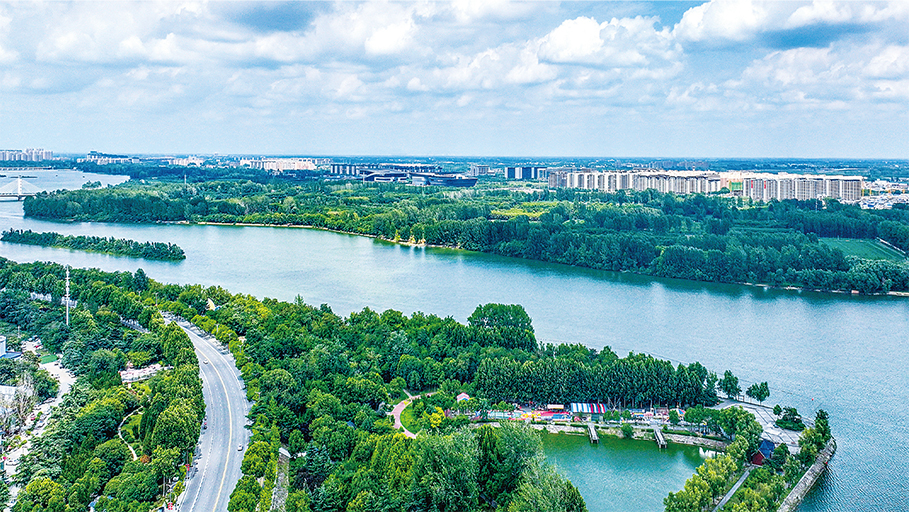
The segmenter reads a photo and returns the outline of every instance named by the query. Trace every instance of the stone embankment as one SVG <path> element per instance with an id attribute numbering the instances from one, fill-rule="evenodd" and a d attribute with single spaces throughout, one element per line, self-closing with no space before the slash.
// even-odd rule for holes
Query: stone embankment
<path id="1" fill-rule="evenodd" d="M 813 465 L 809 468 L 782 503 L 777 512 L 793 512 L 798 506 L 826 469 L 829 461 L 832 457 L 836 450 L 836 445 L 835 441 L 832 437 L 825 447 L 818 455 Z"/>
<path id="2" fill-rule="evenodd" d="M 664 433 L 663 435 L 668 442 L 679 444 L 683 444 L 697 446 L 718 451 L 724 451 L 728 445 L 728 443 L 718 440 L 701 437 L 690 436 L 675 434 Z"/>

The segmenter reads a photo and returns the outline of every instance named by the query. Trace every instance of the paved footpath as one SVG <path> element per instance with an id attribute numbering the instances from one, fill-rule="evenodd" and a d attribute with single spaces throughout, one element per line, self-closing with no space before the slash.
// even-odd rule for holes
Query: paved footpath
<path id="1" fill-rule="evenodd" d="M 744 473 L 727 493 L 720 502 L 713 510 L 713 512 L 718 512 L 722 509 L 748 477 L 753 468 L 754 467 L 748 467 Z"/>
<path id="2" fill-rule="evenodd" d="M 418 399 L 423 395 L 410 395 L 410 393 L 405 390 L 405 392 L 409 397 L 397 404 L 389 414 L 394 417 L 394 429 L 402 429 L 405 435 L 410 438 L 414 438 L 417 436 L 402 425 L 400 417 L 404 409 L 414 400 Z M 425 393 L 426 397 L 434 393 Z"/>

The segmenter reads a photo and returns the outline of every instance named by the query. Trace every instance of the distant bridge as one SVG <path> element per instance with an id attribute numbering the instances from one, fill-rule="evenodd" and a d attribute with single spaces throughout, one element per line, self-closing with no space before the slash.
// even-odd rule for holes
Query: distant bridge
<path id="1" fill-rule="evenodd" d="M 33 196 L 42 191 L 39 187 L 27 182 L 20 176 L 14 180 L 0 187 L 0 198 L 14 198 L 17 200 L 22 200 L 26 197 Z"/>

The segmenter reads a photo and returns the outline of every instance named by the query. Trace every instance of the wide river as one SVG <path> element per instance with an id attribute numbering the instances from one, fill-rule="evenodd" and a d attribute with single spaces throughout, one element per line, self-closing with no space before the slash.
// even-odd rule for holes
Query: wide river
<path id="1" fill-rule="evenodd" d="M 909 299 L 812 293 L 662 279 L 591 270 L 455 250 L 405 247 L 365 238 L 309 229 L 172 225 L 125 225 L 94 223 L 53 223 L 23 218 L 20 202 L 1 202 L 0 227 L 172 242 L 184 248 L 188 259 L 175 264 L 4 243 L 0 242 L 0 255 L 16 261 L 52 261 L 113 271 L 142 269 L 159 282 L 219 285 L 234 292 L 291 300 L 300 295 L 308 304 L 328 304 L 340 315 L 368 307 L 378 310 L 423 311 L 464 321 L 478 304 L 493 302 L 522 304 L 531 316 L 540 341 L 581 343 L 598 349 L 608 345 L 622 355 L 633 350 L 680 362 L 700 361 L 718 374 L 729 368 L 744 384 L 768 380 L 772 394 L 768 402 L 795 406 L 807 416 L 824 407 L 829 413 L 839 449 L 825 476 L 801 506 L 801 511 L 906 511 L 909 492 L 909 379 L 906 375 L 909 340 Z M 662 511 L 662 498 L 671 490 L 678 490 L 704 457 L 696 448 L 673 448 L 659 452 L 653 443 L 604 440 L 600 447 L 589 447 L 585 438 L 547 436 L 544 442 L 548 458 L 579 487 L 591 511 Z M 115 183 L 124 179 L 62 171 L 41 171 L 33 183 L 46 189 L 77 188 L 87 180 Z"/>

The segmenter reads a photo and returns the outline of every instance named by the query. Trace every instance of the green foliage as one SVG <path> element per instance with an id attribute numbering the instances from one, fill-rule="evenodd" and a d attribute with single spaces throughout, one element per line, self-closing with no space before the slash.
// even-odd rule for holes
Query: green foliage
<path id="1" fill-rule="evenodd" d="M 53 232 L 37 233 L 30 230 L 15 230 L 11 229 L 0 234 L 0 240 L 13 243 L 63 248 L 93 252 L 97 252 L 125 256 L 137 257 L 154 260 L 166 260 L 173 261 L 185 259 L 184 251 L 175 244 L 156 242 L 140 242 L 132 240 L 89 236 L 81 236 L 65 235 Z"/>
<path id="2" fill-rule="evenodd" d="M 742 208 L 735 199 L 695 194 L 679 197 L 654 191 L 607 193 L 584 190 L 543 190 L 531 192 L 480 190 L 454 196 L 444 190 L 413 190 L 399 184 L 336 184 L 316 182 L 301 185 L 277 181 L 266 186 L 248 181 L 214 181 L 191 185 L 127 183 L 98 190 L 59 191 L 28 198 L 24 204 L 25 215 L 44 218 L 130 222 L 182 221 L 235 222 L 308 226 L 376 236 L 390 240 L 446 246 L 587 267 L 707 281 L 761 283 L 874 293 L 909 289 L 909 266 L 903 261 L 873 261 L 844 256 L 843 251 L 821 241 L 818 237 L 861 238 L 865 242 L 878 237 L 903 250 L 909 249 L 909 215 L 902 210 L 874 211 L 832 201 L 772 201 L 766 205 Z"/>
<path id="3" fill-rule="evenodd" d="M 633 426 L 629 423 L 622 423 L 620 430 L 622 434 L 625 439 L 632 439 L 634 434 Z"/>
<path id="4" fill-rule="evenodd" d="M 587 508 L 580 494 L 570 481 L 562 480 L 551 467 L 543 466 L 537 463 L 532 465 L 526 472 L 521 484 L 517 490 L 515 498 L 507 507 L 507 512 L 586 512 Z"/>
<path id="5" fill-rule="evenodd" d="M 726 394 L 728 398 L 733 398 L 741 393 L 741 390 L 738 378 L 734 376 L 730 370 L 726 370 L 723 377 L 718 382 L 720 389 Z"/>
<path id="6" fill-rule="evenodd" d="M 804 430 L 806 427 L 802 420 L 802 419 L 795 407 L 786 407 L 782 409 L 782 417 L 775 422 L 777 426 L 781 428 L 800 432 Z"/>
<path id="7" fill-rule="evenodd" d="M 482 346 L 494 345 L 510 349 L 520 349 L 531 351 L 536 349 L 537 345 L 530 319 L 524 309 L 519 305 L 487 304 L 477 307 L 468 319 L 469 326 L 475 330 L 474 338 Z"/>
<path id="8" fill-rule="evenodd" d="M 770 395 L 769 387 L 767 382 L 760 383 L 755 383 L 747 388 L 746 393 L 748 396 L 762 403 L 767 399 Z"/>
<path id="9" fill-rule="evenodd" d="M 131 273 L 105 273 L 94 270 L 72 269 L 72 292 L 81 305 L 72 312 L 71 328 L 60 329 L 61 308 L 47 303 L 33 303 L 22 292 L 0 293 L 0 316 L 14 317 L 40 334 L 46 345 L 56 344 L 64 352 L 63 363 L 73 369 L 79 378 L 52 416 L 44 435 L 32 441 L 32 450 L 20 460 L 16 482 L 35 492 L 25 495 L 19 510 L 84 510 L 94 498 L 103 494 L 98 500 L 96 510 L 113 512 L 148 510 L 160 491 L 160 478 L 176 476 L 176 466 L 196 443 L 204 407 L 196 360 L 187 339 L 181 341 L 172 328 L 165 329 L 158 314 L 143 307 L 135 289 L 136 283 Z M 126 432 L 128 438 L 142 437 L 149 456 L 134 461 L 128 448 L 117 436 L 117 429 L 127 413 L 140 406 L 140 396 L 120 384 L 118 371 L 124 367 L 128 353 L 144 353 L 146 361 L 161 356 L 164 337 L 169 351 L 177 350 L 174 369 L 158 373 L 148 384 L 147 409 L 133 432 Z M 39 263 L 22 265 L 6 264 L 3 259 L 0 263 L 0 280 L 5 270 L 15 269 L 11 274 L 42 276 L 32 280 L 35 286 L 65 271 L 60 265 Z M 141 335 L 120 325 L 120 316 L 135 319 L 144 314 L 144 321 L 153 331 Z M 44 382 L 36 379 L 36 388 L 41 394 L 50 391 Z M 154 285 L 141 274 L 137 272 L 141 288 Z M 0 377 L 5 369 L 0 364 Z"/>

